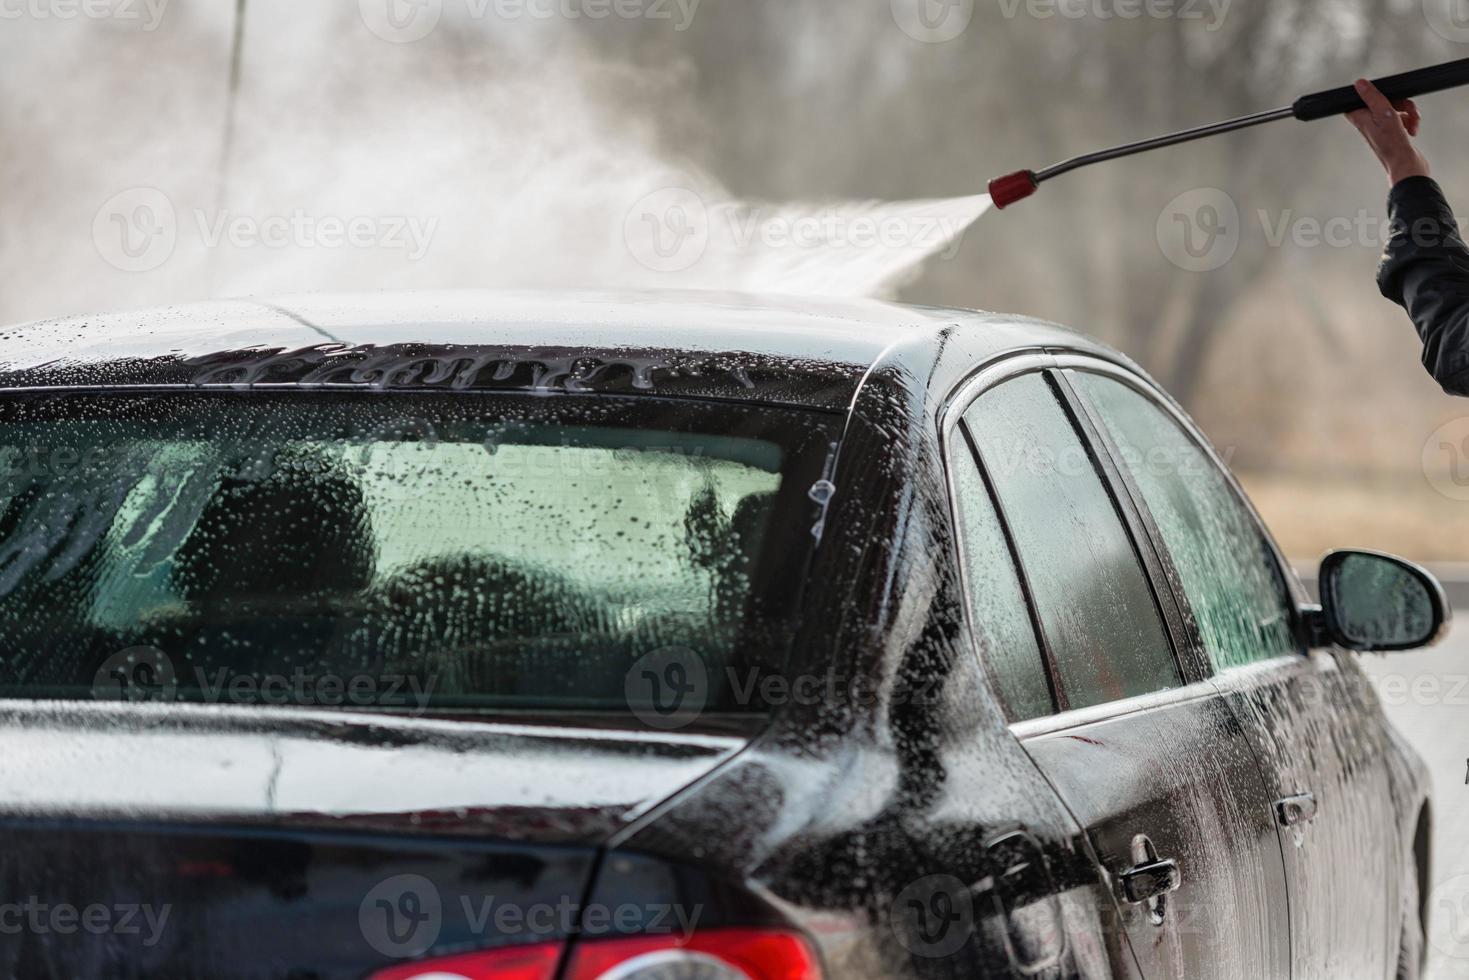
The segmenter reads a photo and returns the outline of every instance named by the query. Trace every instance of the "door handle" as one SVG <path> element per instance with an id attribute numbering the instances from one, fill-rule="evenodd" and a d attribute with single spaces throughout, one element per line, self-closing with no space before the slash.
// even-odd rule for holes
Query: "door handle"
<path id="1" fill-rule="evenodd" d="M 1294 827 L 1309 822 L 1316 816 L 1318 807 L 1314 795 L 1310 793 L 1305 793 L 1280 799 L 1276 803 L 1277 818 L 1283 827 Z"/>
<path id="2" fill-rule="evenodd" d="M 1168 896 L 1182 885 L 1182 875 L 1176 860 L 1160 858 L 1151 840 L 1145 835 L 1138 834 L 1132 841 L 1130 856 L 1134 864 L 1119 874 L 1119 883 L 1123 900 L 1130 904 L 1145 904 L 1152 924 L 1158 927 L 1164 923 L 1168 909 Z"/>
<path id="3" fill-rule="evenodd" d="M 1136 865 L 1122 872 L 1121 881 L 1123 896 L 1128 903 L 1139 904 L 1160 898 L 1178 889 L 1183 881 L 1177 861 L 1170 859 L 1162 859 Z"/>

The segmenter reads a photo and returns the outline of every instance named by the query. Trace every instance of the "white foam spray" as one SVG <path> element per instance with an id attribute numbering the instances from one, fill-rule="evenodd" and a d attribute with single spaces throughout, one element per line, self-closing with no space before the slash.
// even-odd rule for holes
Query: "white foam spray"
<path id="1" fill-rule="evenodd" d="M 648 268 L 677 275 L 681 285 L 809 295 L 887 296 L 911 279 L 928 257 L 954 258 L 967 228 L 991 207 L 988 195 L 933 200 L 762 204 L 721 199 L 710 205 L 689 191 L 659 192 L 632 209 L 624 231 L 630 252 Z"/>

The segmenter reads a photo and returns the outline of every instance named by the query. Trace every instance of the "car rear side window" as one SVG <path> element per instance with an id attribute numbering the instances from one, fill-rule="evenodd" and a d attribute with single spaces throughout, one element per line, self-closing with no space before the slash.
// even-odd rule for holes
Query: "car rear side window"
<path id="1" fill-rule="evenodd" d="M 1060 684 L 1064 708 L 1085 707 L 1179 686 L 1181 677 L 1154 598 L 1130 538 L 1090 456 L 1052 390 L 1048 380 L 1035 373 L 1015 379 L 982 396 L 963 416 L 992 480 L 1030 587 Z"/>
<path id="2" fill-rule="evenodd" d="M 1014 722 L 1050 714 L 1054 706 L 1044 662 L 1003 527 L 968 444 L 961 438 L 950 452 L 959 523 L 960 548 L 963 556 L 971 622 L 981 655 L 994 679 L 1008 720 Z"/>
<path id="3" fill-rule="evenodd" d="M 1272 549 L 1246 505 L 1212 459 L 1161 407 L 1129 386 L 1106 376 L 1084 373 L 1073 375 L 1106 425 L 1126 467 L 1152 515 L 1181 580 L 1209 658 L 1216 670 L 1296 652 L 1299 648 L 1292 629 L 1293 601 Z"/>

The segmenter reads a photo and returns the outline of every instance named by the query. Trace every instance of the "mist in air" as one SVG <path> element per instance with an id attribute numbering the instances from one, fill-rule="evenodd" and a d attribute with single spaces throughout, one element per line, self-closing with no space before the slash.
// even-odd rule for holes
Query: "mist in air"
<path id="1" fill-rule="evenodd" d="M 367 28 L 356 4 L 304 5 L 281 0 L 250 0 L 232 147 L 223 149 L 233 5 L 172 0 L 156 26 L 124 21 L 8 21 L 0 46 L 12 76 L 51 82 L 7 95 L 6 136 L 48 149 L 23 158 L 19 191 L 0 205 L 8 225 L 28 228 L 25 248 L 5 249 L 11 283 L 0 303 L 2 321 L 206 298 L 320 291 L 486 287 L 673 287 L 852 296 L 893 294 L 934 254 L 952 255 L 967 228 L 989 205 L 986 197 L 898 202 L 748 200 L 723 185 L 695 160 L 719 123 L 680 109 L 690 78 L 686 64 L 646 67 L 599 53 L 555 25 L 455 23 L 449 12 L 435 34 L 412 43 L 389 43 Z"/>

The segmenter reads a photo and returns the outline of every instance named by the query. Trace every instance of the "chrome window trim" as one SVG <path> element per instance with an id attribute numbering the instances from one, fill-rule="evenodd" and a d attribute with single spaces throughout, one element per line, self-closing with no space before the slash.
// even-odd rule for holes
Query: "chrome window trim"
<path id="1" fill-rule="evenodd" d="M 939 433 L 941 450 L 946 451 L 956 428 L 964 413 L 981 394 L 1003 382 L 1024 374 L 1037 372 L 1060 366 L 1058 357 L 1050 352 L 1032 350 L 1019 352 L 985 363 L 954 389 L 939 410 Z"/>
<path id="2" fill-rule="evenodd" d="M 1219 693 L 1209 679 L 1101 704 L 1068 710 L 1050 715 L 1009 724 L 1010 731 L 1022 741 L 1170 707 L 1219 697 Z"/>
<path id="3" fill-rule="evenodd" d="M 1059 712 L 1051 715 L 1009 724 L 1010 731 L 1021 741 L 1173 706 L 1221 696 L 1212 677 L 1176 688 L 1167 689 L 1099 705 Z M 1309 671 L 1311 676 L 1327 676 L 1340 673 L 1340 668 L 1334 658 L 1309 658 L 1288 654 L 1229 668 L 1229 675 L 1241 681 L 1241 688 L 1249 689 L 1269 682 L 1280 674 L 1293 676 Z"/>

